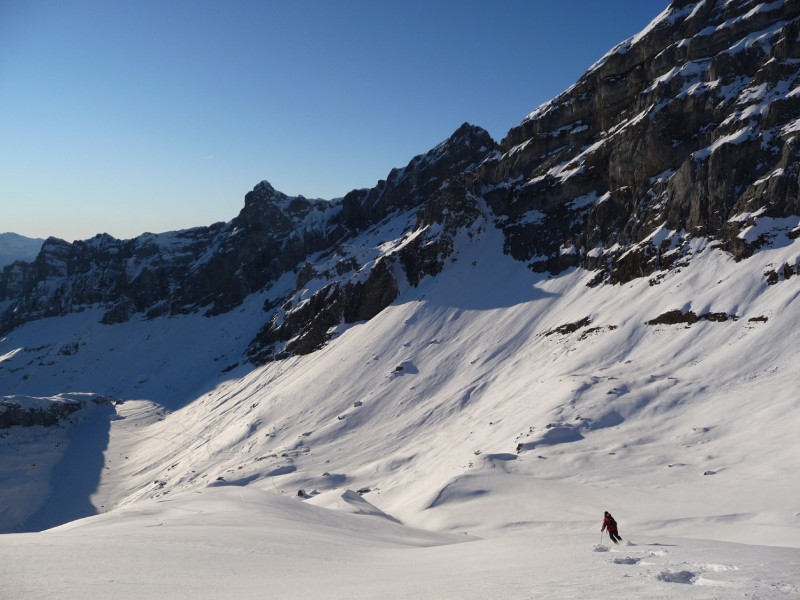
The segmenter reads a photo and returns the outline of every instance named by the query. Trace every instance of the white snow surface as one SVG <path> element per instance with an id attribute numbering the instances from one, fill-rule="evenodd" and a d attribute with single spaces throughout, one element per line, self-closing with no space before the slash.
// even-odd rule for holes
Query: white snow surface
<path id="1" fill-rule="evenodd" d="M 319 352 L 257 367 L 236 363 L 265 318 L 262 293 L 230 313 L 210 318 L 194 315 L 100 326 L 97 310 L 30 323 L 0 339 L 0 394 L 44 398 L 70 392 L 98 393 L 118 402 L 111 420 L 98 410 L 69 427 L 0 429 L 0 528 L 0 556 L 3 597 L 16 598 L 293 598 L 596 598 L 607 592 L 623 598 L 796 598 L 800 593 L 800 480 L 797 476 L 800 417 L 798 347 L 791 333 L 800 327 L 799 277 L 767 285 L 764 272 L 798 262 L 800 243 L 784 235 L 740 263 L 698 239 L 691 262 L 652 284 L 644 278 L 621 286 L 586 287 L 594 273 L 574 269 L 553 277 L 534 274 L 502 253 L 502 235 L 488 223 L 456 241 L 455 261 L 416 288 L 404 285 L 396 302 L 368 322 L 346 326 Z M 673 309 L 736 314 L 737 320 L 654 326 L 645 322 Z M 604 509 L 616 516 L 624 542 L 617 547 L 599 533 Z M 375 230 L 363 250 L 376 256 L 401 244 Z"/>

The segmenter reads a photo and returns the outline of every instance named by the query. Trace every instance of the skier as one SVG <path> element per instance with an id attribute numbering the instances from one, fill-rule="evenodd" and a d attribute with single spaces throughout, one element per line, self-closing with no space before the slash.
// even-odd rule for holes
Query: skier
<path id="1" fill-rule="evenodd" d="M 603 524 L 601 530 L 602 533 L 607 527 L 609 536 L 616 545 L 619 541 L 622 541 L 622 539 L 619 535 L 616 521 L 608 511 L 605 511 L 604 516 Z"/>

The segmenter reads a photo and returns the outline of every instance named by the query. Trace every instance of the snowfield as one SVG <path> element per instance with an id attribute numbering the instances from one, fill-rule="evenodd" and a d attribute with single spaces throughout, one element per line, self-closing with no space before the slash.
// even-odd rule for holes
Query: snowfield
<path id="1" fill-rule="evenodd" d="M 788 598 L 800 596 L 800 481 L 797 477 L 800 417 L 798 347 L 791 332 L 800 328 L 799 277 L 768 283 L 765 273 L 799 261 L 800 243 L 779 232 L 762 251 L 739 263 L 700 238 L 692 243 L 692 260 L 676 270 L 617 286 L 586 287 L 594 274 L 574 269 L 549 279 L 502 254 L 502 234 L 486 221 L 458 240 L 453 260 L 439 276 L 402 289 L 399 299 L 371 321 L 339 328 L 335 339 L 318 352 L 253 368 L 241 356 L 264 319 L 262 293 L 230 313 L 210 318 L 194 315 L 102 326 L 97 310 L 30 323 L 0 339 L 0 382 L 2 394 L 45 398 L 68 392 L 91 392 L 109 399 L 113 415 L 97 410 L 78 411 L 65 428 L 13 427 L 0 431 L 0 527 L 0 578 L 8 598 L 140 598 L 154 593 L 172 598 L 252 597 L 399 598 L 597 598 L 609 593 L 625 598 Z M 625 545 L 613 546 L 599 531 L 604 509 L 616 516 Z M 382 234 L 378 230 L 353 243 L 374 255 Z M 389 221 L 384 232 L 404 229 Z"/>
<path id="2" fill-rule="evenodd" d="M 295 499 L 246 487 L 226 486 L 190 492 L 72 523 L 43 533 L 4 535 L 1 570 L 5 593 L 14 598 L 139 598 L 154 595 L 170 598 L 389 598 L 597 598 L 609 593 L 625 598 L 796 598 L 800 550 L 638 534 L 636 541 L 610 548 L 598 544 L 596 522 L 582 524 L 587 531 L 581 533 L 550 526 L 519 525 L 481 538 L 465 533 L 434 533 L 402 526 L 384 518 L 326 510 Z M 557 505 L 549 502 L 539 506 L 557 511 Z"/>

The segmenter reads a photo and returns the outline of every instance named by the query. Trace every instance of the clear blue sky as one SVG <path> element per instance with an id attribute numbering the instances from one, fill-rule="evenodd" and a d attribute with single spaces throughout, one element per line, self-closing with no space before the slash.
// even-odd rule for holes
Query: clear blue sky
<path id="1" fill-rule="evenodd" d="M 287 194 L 334 199 L 355 188 L 368 187 L 444 139 L 465 121 L 484 127 L 498 140 L 538 105 L 563 91 L 612 46 L 642 29 L 669 4 L 666 0 L 399 0 L 391 3 L 377 0 L 0 0 L 0 229 L 34 237 L 88 238 L 101 231 L 127 239 L 145 231 L 159 232 L 231 220 L 242 207 L 244 194 L 263 178 Z"/>

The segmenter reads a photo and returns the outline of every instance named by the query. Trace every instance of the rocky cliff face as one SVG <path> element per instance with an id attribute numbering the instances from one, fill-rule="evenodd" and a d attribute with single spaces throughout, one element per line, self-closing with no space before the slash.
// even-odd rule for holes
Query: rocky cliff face
<path id="1" fill-rule="evenodd" d="M 250 359 L 258 362 L 297 353 L 304 354 L 317 349 L 335 334 L 339 326 L 371 319 L 397 298 L 401 283 L 417 284 L 422 277 L 439 273 L 453 250 L 453 238 L 459 229 L 472 225 L 478 216 L 477 199 L 466 191 L 466 181 L 475 168 L 499 147 L 484 129 L 464 124 L 447 140 L 424 155 L 416 157 L 403 169 L 394 169 L 386 180 L 369 190 L 356 190 L 345 196 L 331 221 L 338 236 L 336 246 L 310 259 L 299 271 L 294 291 L 282 303 L 264 308 L 275 311 L 260 331 L 249 348 Z"/>
<path id="2" fill-rule="evenodd" d="M 466 124 L 433 150 L 394 170 L 372 189 L 354 190 L 341 199 L 327 201 L 285 196 L 263 181 L 246 195 L 243 211 L 229 223 L 123 241 L 104 235 L 72 244 L 49 238 L 35 261 L 7 266 L 0 277 L 0 333 L 30 320 L 100 306 L 105 310 L 104 322 L 117 323 L 138 315 L 149 318 L 201 310 L 209 316 L 234 309 L 250 294 L 268 289 L 289 273 L 295 283 L 266 303 L 264 322 L 250 344 L 249 359 L 263 361 L 316 350 L 343 325 L 372 318 L 396 299 L 402 285 L 415 285 L 445 268 L 457 237 L 493 222 L 504 231 L 506 252 L 535 270 L 556 273 L 572 266 L 596 271 L 594 284 L 612 284 L 646 276 L 656 285 L 659 272 L 689 261 L 699 239 L 744 260 L 764 245 L 800 235 L 800 184 L 798 180 L 798 134 L 800 130 L 800 3 L 792 1 L 716 0 L 693 2 L 675 1 L 642 32 L 614 48 L 563 94 L 533 111 L 497 145 L 483 129 Z M 798 272 L 798 264 L 786 264 L 767 274 L 768 283 L 779 283 Z"/>
<path id="3" fill-rule="evenodd" d="M 573 265 L 598 270 L 598 280 L 623 281 L 669 267 L 689 251 L 688 241 L 699 236 L 715 239 L 739 259 L 749 255 L 786 223 L 768 221 L 798 214 L 797 134 L 800 129 L 800 26 L 798 2 L 720 1 L 674 2 L 641 33 L 615 47 L 566 92 L 535 110 L 502 141 L 502 150 L 479 168 L 474 184 L 502 221 L 509 253 L 540 271 L 557 271 Z M 759 222 L 764 230 L 756 236 L 752 227 Z"/>

